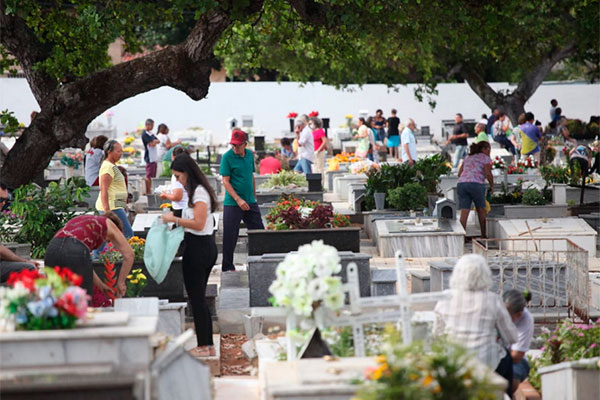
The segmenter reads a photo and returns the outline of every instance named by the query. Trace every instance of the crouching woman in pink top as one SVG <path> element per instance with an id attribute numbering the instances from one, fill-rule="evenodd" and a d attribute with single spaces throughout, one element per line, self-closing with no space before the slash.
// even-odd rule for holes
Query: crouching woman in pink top
<path id="1" fill-rule="evenodd" d="M 94 284 L 107 295 L 111 290 L 93 271 L 91 256 L 91 251 L 100 248 L 105 241 L 111 241 L 122 256 L 123 260 L 117 283 L 115 297 L 122 297 L 126 290 L 126 278 L 130 271 L 134 260 L 134 252 L 122 232 L 122 222 L 116 214 L 109 212 L 100 216 L 92 215 L 81 215 L 69 220 L 66 225 L 57 232 L 46 250 L 44 261 L 46 266 L 59 266 L 68 268 L 73 272 L 79 274 L 84 279 L 81 285 L 91 297 Z"/>

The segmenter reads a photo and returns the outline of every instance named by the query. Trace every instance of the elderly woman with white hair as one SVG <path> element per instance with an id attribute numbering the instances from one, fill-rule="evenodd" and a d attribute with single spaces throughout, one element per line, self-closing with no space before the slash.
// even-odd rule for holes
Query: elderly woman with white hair
<path id="1" fill-rule="evenodd" d="M 438 302 L 435 308 L 436 318 L 434 329 L 435 334 L 440 335 L 447 334 L 450 340 L 461 344 L 471 351 L 478 359 L 512 383 L 512 360 L 509 352 L 498 342 L 498 333 L 506 345 L 517 342 L 518 335 L 516 329 L 501 297 L 497 294 L 490 291 L 492 284 L 491 272 L 485 259 L 481 255 L 470 254 L 460 258 L 456 264 L 450 278 L 450 287 L 451 297 Z"/>

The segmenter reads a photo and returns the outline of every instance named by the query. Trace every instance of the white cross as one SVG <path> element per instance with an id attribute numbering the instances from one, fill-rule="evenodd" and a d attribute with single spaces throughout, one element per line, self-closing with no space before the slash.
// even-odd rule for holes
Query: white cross
<path id="1" fill-rule="evenodd" d="M 364 324 L 391 322 L 397 323 L 402 331 L 404 343 L 408 344 L 412 342 L 412 329 L 411 325 L 412 311 L 410 307 L 414 304 L 435 302 L 447 298 L 450 293 L 444 292 L 409 294 L 408 291 L 404 260 L 399 250 L 395 252 L 396 263 L 396 271 L 398 283 L 397 295 L 366 297 L 360 297 L 358 271 L 355 263 L 350 263 L 347 268 L 347 282 L 343 288 L 349 293 L 350 305 L 338 315 L 331 312 L 323 315 L 323 326 L 352 326 L 354 342 L 355 356 L 360 357 L 365 356 Z M 287 314 L 286 327 L 288 331 L 296 329 L 297 325 L 296 315 L 292 312 Z M 288 340 L 288 360 L 293 360 L 297 358 L 296 345 L 292 340 Z"/>

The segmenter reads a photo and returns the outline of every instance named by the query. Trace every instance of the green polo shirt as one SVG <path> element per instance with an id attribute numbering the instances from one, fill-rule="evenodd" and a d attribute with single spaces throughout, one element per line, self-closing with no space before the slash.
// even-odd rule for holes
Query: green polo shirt
<path id="1" fill-rule="evenodd" d="M 237 156 L 231 148 L 223 155 L 220 167 L 220 175 L 230 177 L 230 183 L 235 191 L 246 203 L 251 204 L 256 203 L 254 192 L 253 174 L 255 169 L 253 152 L 247 149 L 245 151 L 245 157 Z M 238 206 L 235 201 L 226 191 L 224 201 L 224 206 Z"/>
<path id="2" fill-rule="evenodd" d="M 477 135 L 475 142 L 478 143 L 484 141 L 485 141 L 489 142 L 489 138 L 486 132 L 484 130 Z"/>

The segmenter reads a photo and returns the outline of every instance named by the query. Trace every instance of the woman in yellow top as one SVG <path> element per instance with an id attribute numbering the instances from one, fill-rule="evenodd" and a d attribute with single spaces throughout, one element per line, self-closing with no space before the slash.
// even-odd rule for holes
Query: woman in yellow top
<path id="1" fill-rule="evenodd" d="M 126 238 L 133 237 L 133 231 L 127 216 L 126 208 L 127 200 L 127 188 L 125 178 L 119 169 L 116 164 L 120 159 L 123 151 L 120 143 L 115 140 L 108 140 L 104 147 L 104 159 L 99 171 L 99 178 L 100 194 L 96 202 L 96 209 L 102 213 L 107 213 L 111 211 L 119 217 L 123 224 L 123 233 Z"/>

